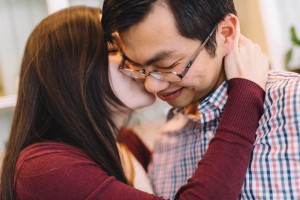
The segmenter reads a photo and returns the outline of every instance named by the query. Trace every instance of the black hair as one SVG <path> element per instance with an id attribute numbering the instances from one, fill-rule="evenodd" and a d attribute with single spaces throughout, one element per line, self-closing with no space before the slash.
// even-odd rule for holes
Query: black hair
<path id="1" fill-rule="evenodd" d="M 111 42 L 111 34 L 116 31 L 121 32 L 140 22 L 150 13 L 152 8 L 155 3 L 160 3 L 162 2 L 167 4 L 173 13 L 176 23 L 177 28 L 181 35 L 188 38 L 204 41 L 210 32 L 217 23 L 224 19 L 225 16 L 230 13 L 237 15 L 233 0 L 157 0 L 105 0 L 103 6 L 103 16 L 101 22 L 105 33 L 105 37 Z M 208 42 L 205 47 L 212 57 L 215 55 L 216 46 L 215 33 L 214 33 Z"/>

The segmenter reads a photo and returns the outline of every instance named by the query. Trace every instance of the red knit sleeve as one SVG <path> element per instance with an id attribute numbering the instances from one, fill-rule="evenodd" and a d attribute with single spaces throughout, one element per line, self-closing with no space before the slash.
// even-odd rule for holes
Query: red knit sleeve
<path id="1" fill-rule="evenodd" d="M 251 156 L 254 140 L 255 142 L 255 133 L 258 126 L 258 122 L 263 112 L 264 91 L 259 86 L 252 82 L 244 79 L 237 78 L 229 80 L 228 101 L 219 125 L 215 136 L 210 142 L 209 147 L 202 160 L 198 163 L 198 167 L 193 177 L 189 179 L 187 184 L 181 187 L 174 199 L 237 199 L 239 195 Z"/>
<path id="2" fill-rule="evenodd" d="M 257 123 L 262 113 L 264 92 L 256 85 L 252 82 L 240 79 L 229 80 L 229 99 L 215 136 L 211 141 L 208 149 L 204 157 L 199 163 L 198 167 L 193 177 L 189 180 L 187 184 L 181 187 L 176 196 L 176 199 L 194 200 L 205 199 L 237 199 L 243 182 L 253 145 L 255 132 L 257 127 Z M 16 168 L 15 191 L 17 199 L 48 199 L 115 199 L 129 200 L 136 199 L 147 200 L 162 199 L 157 196 L 145 193 L 118 181 L 115 177 L 110 176 L 98 165 L 84 153 L 78 149 L 64 144 L 46 142 L 32 145 L 21 153 Z"/>
<path id="3" fill-rule="evenodd" d="M 126 146 L 131 152 L 135 157 L 141 164 L 145 170 L 146 171 L 147 171 L 147 167 L 151 159 L 151 153 L 150 151 L 145 145 L 142 141 L 132 129 L 126 128 L 122 128 L 119 132 L 117 139 L 117 141 L 121 143 L 126 145 Z"/>

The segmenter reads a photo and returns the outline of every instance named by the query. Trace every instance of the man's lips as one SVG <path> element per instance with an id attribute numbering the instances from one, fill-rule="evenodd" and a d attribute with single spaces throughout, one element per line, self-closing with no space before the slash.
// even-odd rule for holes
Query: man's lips
<path id="1" fill-rule="evenodd" d="M 182 88 L 180 89 L 170 93 L 161 94 L 157 94 L 158 97 L 164 101 L 171 101 L 175 99 L 179 96 L 181 95 L 182 89 Z"/>

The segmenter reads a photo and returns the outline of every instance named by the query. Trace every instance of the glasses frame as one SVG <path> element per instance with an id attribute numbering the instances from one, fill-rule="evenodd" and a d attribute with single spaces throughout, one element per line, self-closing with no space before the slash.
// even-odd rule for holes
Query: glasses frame
<path id="1" fill-rule="evenodd" d="M 218 25 L 217 23 L 212 29 L 209 34 L 204 41 L 196 50 L 192 55 L 191 57 L 183 69 L 181 73 L 178 73 L 173 71 L 165 72 L 161 72 L 157 70 L 154 70 L 147 73 L 145 69 L 136 70 L 124 68 L 124 64 L 126 60 L 126 57 L 124 56 L 119 66 L 119 70 L 124 73 L 124 74 L 133 78 L 140 79 L 144 79 L 148 76 L 150 75 L 156 79 L 171 82 L 177 82 L 182 81 L 182 80 L 189 70 L 196 59 L 200 53 L 204 48 L 207 43 L 215 31 Z M 158 75 L 160 74 L 172 74 L 176 75 L 179 79 L 180 80 L 169 80 L 166 78 L 159 76 L 158 77 L 154 75 Z M 142 76 L 143 77 L 138 77 L 133 74 L 129 73 L 132 72 L 139 72 Z"/>

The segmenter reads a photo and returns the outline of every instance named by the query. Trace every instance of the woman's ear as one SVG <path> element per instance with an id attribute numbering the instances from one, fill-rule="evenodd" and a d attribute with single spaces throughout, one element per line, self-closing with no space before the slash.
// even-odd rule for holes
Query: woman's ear
<path id="1" fill-rule="evenodd" d="M 219 24 L 218 29 L 219 34 L 222 38 L 222 45 L 226 55 L 227 54 L 232 50 L 236 41 L 239 40 L 240 32 L 239 20 L 238 20 L 237 16 L 232 14 L 228 14 Z"/>

